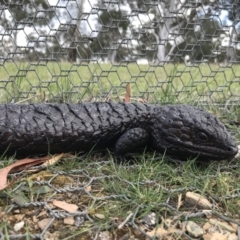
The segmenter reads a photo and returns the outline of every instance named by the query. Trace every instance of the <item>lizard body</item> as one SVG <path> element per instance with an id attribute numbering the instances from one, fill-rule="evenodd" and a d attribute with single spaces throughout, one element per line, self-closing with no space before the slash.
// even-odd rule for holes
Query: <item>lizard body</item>
<path id="1" fill-rule="evenodd" d="M 134 149 L 149 146 L 160 152 L 165 152 L 176 157 L 192 158 L 197 157 L 204 160 L 209 159 L 213 159 L 217 160 L 233 158 L 237 152 L 237 147 L 235 142 L 226 128 L 223 123 L 211 114 L 198 108 L 187 105 L 168 105 L 164 106 L 136 103 L 104 103 L 59 104 L 0 104 L 0 154 L 5 152 L 9 155 L 15 154 L 19 156 L 39 155 L 51 153 L 90 151 L 93 148 L 99 149 L 113 147 L 115 154 L 119 156 L 123 156 Z"/>

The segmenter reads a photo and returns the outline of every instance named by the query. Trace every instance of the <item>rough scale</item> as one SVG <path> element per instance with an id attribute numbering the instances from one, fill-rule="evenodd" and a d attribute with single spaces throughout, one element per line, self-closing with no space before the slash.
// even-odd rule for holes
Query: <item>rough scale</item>
<path id="1" fill-rule="evenodd" d="M 18 156 L 41 155 L 51 153 L 74 152 L 86 152 L 92 149 L 113 148 L 116 155 L 120 157 L 124 157 L 128 153 L 134 150 L 148 146 L 162 153 L 166 151 L 167 154 L 177 157 L 192 158 L 197 157 L 204 160 L 212 159 L 219 160 L 233 158 L 237 152 L 237 146 L 230 134 L 222 123 L 214 116 L 200 109 L 191 106 L 183 105 L 168 105 L 164 106 L 136 103 L 84 103 L 80 104 L 0 104 L 0 153 L 5 153 L 8 155 L 16 154 Z"/>

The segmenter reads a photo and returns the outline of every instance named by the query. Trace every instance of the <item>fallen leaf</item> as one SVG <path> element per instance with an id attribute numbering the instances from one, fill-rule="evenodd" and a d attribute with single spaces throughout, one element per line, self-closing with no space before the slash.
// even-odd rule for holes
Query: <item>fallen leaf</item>
<path id="1" fill-rule="evenodd" d="M 211 225 L 216 225 L 224 230 L 226 230 L 230 232 L 235 233 L 236 231 L 236 229 L 232 226 L 229 224 L 225 222 L 219 221 L 215 219 L 214 220 L 213 218 L 209 220 L 209 223 L 213 224 Z"/>
<path id="2" fill-rule="evenodd" d="M 76 212 L 78 210 L 78 206 L 74 204 L 71 204 L 67 203 L 64 201 L 53 200 L 52 202 L 54 206 L 55 206 L 69 212 Z"/>
<path id="3" fill-rule="evenodd" d="M 203 239 L 206 240 L 227 240 L 229 235 L 230 234 L 225 234 L 217 232 L 213 232 L 215 233 L 208 233 L 203 235 Z"/>
<path id="4" fill-rule="evenodd" d="M 59 161 L 62 157 L 72 158 L 76 157 L 75 156 L 71 154 L 67 154 L 66 152 L 66 154 L 62 153 L 62 154 L 57 155 L 53 157 L 52 157 L 42 164 L 42 166 L 49 166 L 54 164 Z"/>
<path id="5" fill-rule="evenodd" d="M 131 90 L 130 83 L 128 83 L 126 87 L 126 94 L 125 95 L 124 102 L 131 102 L 131 98 L 130 100 L 131 96 Z"/>
<path id="6" fill-rule="evenodd" d="M 60 154 L 56 156 L 52 157 L 46 161 L 46 162 L 41 165 L 43 166 L 47 166 L 52 165 L 58 161 L 60 161 L 58 160 L 62 158 L 64 154 L 62 154 L 64 153 Z"/>
<path id="7" fill-rule="evenodd" d="M 28 168 L 32 166 L 38 165 L 43 162 L 46 161 L 46 158 L 33 159 L 25 158 L 27 159 L 20 160 L 4 168 L 0 169 L 0 190 L 2 190 L 14 183 L 18 178 L 14 179 L 12 182 L 8 183 L 7 182 L 7 177 L 9 173 L 14 173 L 12 172 L 20 171 L 24 169 Z"/>
<path id="8" fill-rule="evenodd" d="M 47 155 L 46 157 L 36 158 L 27 158 L 19 160 L 18 160 L 14 163 L 7 167 L 12 167 L 14 168 L 11 169 L 10 173 L 14 173 L 22 171 L 27 169 L 33 166 L 39 165 L 44 162 L 48 160 L 49 158 Z M 16 168 L 15 166 L 13 167 L 13 165 L 14 165 L 17 164 Z"/>
<path id="9" fill-rule="evenodd" d="M 20 171 L 25 170 L 33 166 L 35 166 L 41 164 L 45 162 L 44 166 L 47 166 L 53 164 L 63 157 L 73 157 L 73 155 L 69 154 L 60 154 L 56 156 L 49 158 L 49 156 L 45 157 L 37 158 L 27 158 L 20 160 L 18 160 L 14 163 L 4 168 L 0 169 L 0 190 L 2 190 L 6 188 L 15 182 L 15 181 L 21 177 L 19 177 L 13 180 L 12 182 L 8 183 L 7 181 L 7 177 L 9 173 L 15 173 Z"/>
<path id="10" fill-rule="evenodd" d="M 138 102 L 143 103 L 147 103 L 147 100 L 146 100 L 142 98 L 138 98 Z"/>
<path id="11" fill-rule="evenodd" d="M 180 207 L 181 207 L 183 203 L 182 198 L 182 194 L 179 194 L 178 197 L 177 209 L 178 211 Z"/>
<path id="12" fill-rule="evenodd" d="M 97 213 L 93 215 L 99 219 L 105 219 L 105 216 L 103 214 L 99 214 Z"/>

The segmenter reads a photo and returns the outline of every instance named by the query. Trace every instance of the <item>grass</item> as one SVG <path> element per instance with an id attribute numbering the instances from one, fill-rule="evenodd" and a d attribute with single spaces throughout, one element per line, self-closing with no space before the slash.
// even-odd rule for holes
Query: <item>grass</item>
<path id="1" fill-rule="evenodd" d="M 1 211 L 7 208 L 9 200 L 16 207 L 4 216 L 5 221 L 0 224 L 0 230 L 12 232 L 12 227 L 17 222 L 14 216 L 17 209 L 23 215 L 25 220 L 32 219 L 33 213 L 43 213 L 45 207 L 37 204 L 45 201 L 49 207 L 49 213 L 58 212 L 51 204 L 51 199 L 56 199 L 79 205 L 79 212 L 87 210 L 89 218 L 94 222 L 90 222 L 86 219 L 81 228 L 74 226 L 70 227 L 64 223 L 62 218 L 56 218 L 53 225 L 49 227 L 48 232 L 58 232 L 60 239 L 82 239 L 86 236 L 90 237 L 98 231 L 105 231 L 114 232 L 119 238 L 128 233 L 132 235 L 141 236 L 137 231 L 141 229 L 140 221 L 148 212 L 156 212 L 160 223 L 165 219 L 177 218 L 179 222 L 184 220 L 186 216 L 201 210 L 183 203 L 180 206 L 178 202 L 180 197 L 184 200 L 186 192 L 190 191 L 201 194 L 214 203 L 214 208 L 217 213 L 239 222 L 239 197 L 231 197 L 235 194 L 238 194 L 240 166 L 231 169 L 232 163 L 221 162 L 221 163 L 214 162 L 202 165 L 195 161 L 190 161 L 179 163 L 153 153 L 143 153 L 136 157 L 138 162 L 133 165 L 118 165 L 109 157 L 92 154 L 86 159 L 65 160 L 57 165 L 35 174 L 26 175 L 13 186 L 2 192 L 0 205 Z M 32 222 L 28 221 L 26 227 L 21 230 L 21 234 L 28 234 L 27 229 L 32 233 L 41 234 L 39 230 L 35 230 Z M 137 229 L 132 225 L 124 226 L 123 230 L 117 228 L 131 212 L 133 214 L 128 222 L 136 223 Z M 199 224 L 206 222 L 206 217 L 188 217 Z M 45 190 L 39 193 L 39 189 L 45 186 Z M 14 190 L 20 183 L 22 184 L 18 189 Z M 37 203 L 35 208 L 30 203 L 31 203 Z M 76 190 L 71 192 L 69 186 Z M 71 160 L 71 169 L 68 165 Z"/>
<path id="2" fill-rule="evenodd" d="M 9 188 L 0 192 L 0 230 L 7 239 L 20 234 L 23 240 L 37 238 L 41 234 L 46 234 L 49 238 L 68 239 L 96 239 L 98 234 L 107 234 L 112 239 L 130 239 L 134 237 L 138 239 L 146 239 L 145 228 L 150 235 L 152 228 L 156 229 L 163 224 L 166 231 L 174 226 L 179 230 L 186 219 L 192 220 L 201 226 L 212 218 L 217 218 L 224 222 L 240 222 L 239 208 L 240 204 L 239 186 L 240 166 L 237 159 L 230 162 L 223 161 L 219 162 L 200 163 L 196 160 L 180 162 L 154 152 L 143 152 L 135 156 L 135 164 L 126 164 L 120 165 L 115 163 L 110 152 L 105 153 L 90 153 L 86 156 L 65 159 L 55 165 L 35 173 L 22 173 L 18 175 L 13 174 L 10 178 L 21 177 Z M 77 102 L 81 100 L 115 100 L 125 95 L 126 85 L 130 81 L 133 101 L 140 97 L 150 102 L 175 103 L 181 102 L 186 103 L 199 104 L 199 101 L 225 103 L 230 96 L 238 96 L 240 90 L 238 80 L 240 73 L 238 66 L 226 68 L 215 65 L 201 65 L 197 67 L 187 67 L 183 65 L 167 65 L 163 67 L 139 66 L 131 64 L 122 67 L 107 65 L 90 64 L 86 66 L 77 66 L 64 63 L 50 63 L 39 66 L 9 63 L 0 67 L 0 85 L 4 88 L 0 95 L 1 102 L 37 102 L 42 101 Z M 240 107 L 232 105 L 225 109 L 214 105 L 209 105 L 207 109 L 220 118 L 227 126 L 233 134 L 237 142 L 240 143 Z M 199 193 L 213 204 L 211 217 L 204 216 L 198 206 L 192 206 L 186 201 L 186 192 Z M 65 202 L 78 205 L 78 211 L 76 215 L 57 209 L 52 203 L 53 198 Z M 145 227 L 141 220 L 150 212 L 155 212 L 157 219 L 157 223 L 155 227 Z M 44 228 L 39 228 L 38 223 L 45 219 L 54 217 L 53 222 Z M 20 221 L 24 221 L 24 227 L 16 233 L 13 226 Z M 64 222 L 65 218 L 74 216 L 74 225 L 69 225 Z M 189 239 L 185 232 L 182 236 L 172 234 L 173 239 Z M 6 159 L 0 162 L 1 167 L 9 165 L 13 159 Z M 81 213 L 85 218 L 81 224 Z"/>
<path id="3" fill-rule="evenodd" d="M 198 66 L 186 66 L 182 64 L 177 65 L 167 64 L 163 66 L 154 66 L 130 64 L 121 66 L 106 64 L 91 63 L 87 65 L 74 65 L 67 63 L 50 63 L 6 63 L 0 66 L 0 102 L 41 102 L 45 101 L 64 102 L 73 102 L 97 100 L 105 101 L 107 99 L 118 100 L 124 96 L 126 89 L 126 84 L 131 83 L 132 99 L 136 101 L 139 97 L 151 102 L 175 103 L 182 102 L 189 102 L 197 104 L 200 102 L 210 104 L 214 102 L 224 103 L 229 99 L 236 101 L 240 88 L 239 81 L 240 71 L 238 65 L 233 65 L 229 67 L 223 67 L 214 64 L 210 65 L 206 64 L 202 64 Z"/>

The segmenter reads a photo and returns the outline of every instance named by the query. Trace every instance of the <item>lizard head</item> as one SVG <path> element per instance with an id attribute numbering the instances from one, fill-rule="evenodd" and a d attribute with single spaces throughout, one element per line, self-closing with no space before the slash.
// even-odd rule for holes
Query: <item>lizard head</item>
<path id="1" fill-rule="evenodd" d="M 156 108 L 155 117 L 153 120 L 153 125 L 151 126 L 152 132 L 151 134 L 153 143 L 156 149 L 162 151 L 166 151 L 166 154 L 182 158 L 196 158 L 203 160 L 216 160 L 231 159 L 236 155 L 238 150 L 235 142 L 222 122 L 210 113 L 208 113 L 201 109 L 195 107 L 183 105 L 167 105 L 160 108 Z"/>

